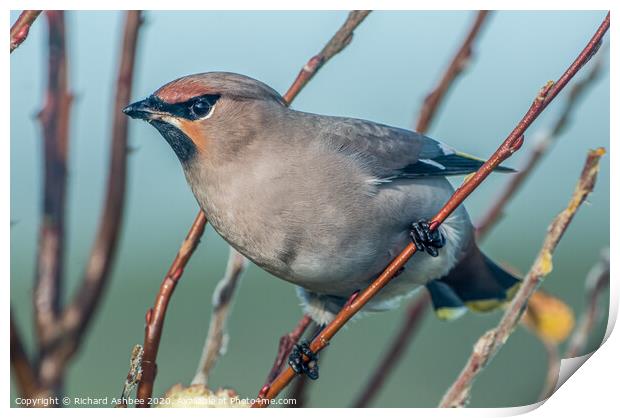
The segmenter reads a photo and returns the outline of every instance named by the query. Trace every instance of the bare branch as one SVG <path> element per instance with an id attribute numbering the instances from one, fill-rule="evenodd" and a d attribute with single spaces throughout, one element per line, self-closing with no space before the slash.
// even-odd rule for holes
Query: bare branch
<path id="1" fill-rule="evenodd" d="M 482 218 L 478 225 L 476 232 L 478 239 L 484 239 L 492 227 L 499 221 L 506 206 L 536 167 L 541 160 L 564 132 L 570 123 L 573 112 L 579 102 L 600 77 L 605 55 L 600 53 L 595 60 L 586 76 L 574 83 L 564 104 L 562 112 L 550 130 L 543 133 L 538 139 L 524 165 L 518 172 L 511 176 L 507 185 Z"/>
<path id="2" fill-rule="evenodd" d="M 240 254 L 234 248 L 230 247 L 230 252 L 225 273 L 222 279 L 219 281 L 213 294 L 212 304 L 213 306 L 209 328 L 199 365 L 194 378 L 191 384 L 201 384 L 206 386 L 209 374 L 215 365 L 220 356 L 224 354 L 228 341 L 228 336 L 226 332 L 226 325 L 230 310 L 233 297 L 238 283 L 249 262 Z"/>
<path id="3" fill-rule="evenodd" d="M 163 328 L 165 316 L 169 302 L 176 286 L 182 275 L 185 265 L 195 250 L 204 231 L 206 219 L 201 211 L 191 227 L 161 285 L 154 306 L 147 311 L 146 318 L 143 362 L 142 363 L 143 373 L 138 386 L 137 397 L 142 401 L 136 406 L 149 407 L 147 400 L 152 393 L 156 370 L 155 362 Z"/>
<path id="4" fill-rule="evenodd" d="M 427 131 L 443 99 L 460 74 L 467 68 L 471 61 L 473 47 L 477 37 L 490 11 L 480 10 L 477 14 L 476 18 L 473 24 L 456 54 L 450 63 L 438 84 L 431 93 L 426 96 L 416 125 L 416 131 L 422 133 Z"/>
<path id="5" fill-rule="evenodd" d="M 455 192 L 445 205 L 431 221 L 430 226 L 431 230 L 436 229 L 482 182 L 493 170 L 520 148 L 524 140 L 524 132 L 574 76 L 579 70 L 597 51 L 603 37 L 609 28 L 610 18 L 608 14 L 592 38 L 576 59 L 556 82 L 549 82 L 543 87 L 525 115 L 492 156 L 482 165 L 478 171 L 467 179 Z M 310 348 L 315 354 L 328 345 L 331 338 L 387 284 L 406 263 L 416 251 L 415 245 L 410 243 L 386 268 L 382 274 L 367 288 L 362 292 L 353 294 L 347 303 L 338 314 L 311 343 Z M 259 397 L 264 401 L 254 403 L 252 407 L 266 407 L 270 403 L 265 400 L 272 399 L 279 394 L 288 383 L 295 377 L 295 372 L 289 367 L 281 373 L 268 390 L 262 389 Z"/>
<path id="6" fill-rule="evenodd" d="M 24 10 L 20 15 L 16 21 L 11 28 L 10 33 L 10 54 L 25 41 L 28 35 L 30 28 L 41 12 L 41 10 Z"/>
<path id="7" fill-rule="evenodd" d="M 138 388 L 138 398 L 144 401 L 138 405 L 148 407 L 147 399 L 152 395 L 153 384 L 155 376 L 156 364 L 156 359 L 165 317 L 168 304 L 177 283 L 180 279 L 184 269 L 199 242 L 207 222 L 204 212 L 200 211 L 196 217 L 184 242 L 161 286 L 154 307 L 148 311 L 145 332 L 143 372 L 143 377 Z M 314 74 L 331 58 L 345 47 L 350 42 L 353 30 L 366 16 L 369 12 L 354 12 L 350 13 L 345 23 L 320 53 L 308 62 L 284 96 L 285 103 L 290 104 Z"/>
<path id="8" fill-rule="evenodd" d="M 591 269 L 586 279 L 586 308 L 579 318 L 577 326 L 568 343 L 568 347 L 563 357 L 566 358 L 571 358 L 586 354 L 586 346 L 600 312 L 600 297 L 605 290 L 609 288 L 610 274 L 610 258 L 609 249 L 605 249 L 602 253 L 599 261 Z"/>
<path id="9" fill-rule="evenodd" d="M 589 153 L 576 188 L 567 208 L 560 213 L 553 221 L 548 229 L 546 237 L 534 263 L 496 328 L 486 332 L 475 345 L 471 356 L 468 360 L 464 369 L 441 400 L 440 407 L 461 407 L 466 405 L 469 399 L 471 387 L 476 377 L 503 346 L 519 322 L 531 296 L 539 286 L 543 278 L 552 271 L 552 256 L 556 247 L 577 211 L 594 187 L 599 169 L 599 161 L 605 150 L 600 148 Z"/>
<path id="10" fill-rule="evenodd" d="M 69 112 L 71 96 L 68 90 L 64 15 L 63 11 L 48 11 L 46 15 L 48 22 L 48 43 L 49 51 L 48 84 L 44 106 L 39 115 L 44 142 L 43 206 L 39 236 L 39 247 L 37 260 L 34 295 L 35 318 L 37 333 L 42 354 L 49 350 L 49 345 L 54 335 L 58 330 L 57 321 L 60 311 L 60 298 L 63 272 L 65 229 L 66 184 L 68 149 Z"/>

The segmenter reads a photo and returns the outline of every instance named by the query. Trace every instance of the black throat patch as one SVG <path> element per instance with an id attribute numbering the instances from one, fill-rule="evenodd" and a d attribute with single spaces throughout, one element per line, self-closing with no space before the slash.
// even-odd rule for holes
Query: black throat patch
<path id="1" fill-rule="evenodd" d="M 150 123 L 156 128 L 169 144 L 179 159 L 182 164 L 186 164 L 196 153 L 196 147 L 192 140 L 179 129 L 168 123 L 158 120 L 151 120 Z"/>

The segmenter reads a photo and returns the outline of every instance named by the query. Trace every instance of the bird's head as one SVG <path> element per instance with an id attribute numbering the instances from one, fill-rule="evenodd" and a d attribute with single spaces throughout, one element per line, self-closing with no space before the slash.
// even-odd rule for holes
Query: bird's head
<path id="1" fill-rule="evenodd" d="M 127 106 L 122 112 L 133 118 L 145 120 L 155 127 L 170 145 L 184 166 L 197 156 L 213 159 L 233 156 L 236 149 L 246 144 L 265 118 L 270 109 L 284 107 L 284 102 L 281 96 L 267 85 L 252 78 L 233 73 L 211 72 L 183 77 L 164 85 L 147 98 Z"/>

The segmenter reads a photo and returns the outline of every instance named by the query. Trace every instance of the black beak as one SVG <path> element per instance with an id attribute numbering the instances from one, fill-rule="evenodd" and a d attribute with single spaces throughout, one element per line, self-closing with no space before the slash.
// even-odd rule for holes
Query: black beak
<path id="1" fill-rule="evenodd" d="M 134 103 L 129 105 L 122 110 L 125 114 L 132 118 L 136 119 L 149 120 L 153 119 L 156 112 L 153 106 L 153 102 L 151 98 L 147 98 L 147 99 L 140 101 Z"/>

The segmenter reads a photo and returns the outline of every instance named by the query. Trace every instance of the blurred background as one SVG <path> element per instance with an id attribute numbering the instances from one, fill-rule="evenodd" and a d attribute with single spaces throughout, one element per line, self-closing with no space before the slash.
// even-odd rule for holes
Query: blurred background
<path id="1" fill-rule="evenodd" d="M 131 122 L 129 172 L 124 228 L 108 291 L 84 344 L 70 368 L 65 385 L 68 396 L 119 396 L 126 373 L 132 345 L 143 342 L 144 314 L 152 304 L 161 281 L 198 209 L 177 159 L 155 129 L 144 123 Z M 491 15 L 478 41 L 473 62 L 448 95 L 428 134 L 470 154 L 488 157 L 521 118 L 541 85 L 561 74 L 587 42 L 607 12 L 498 12 Z M 355 32 L 353 43 L 326 65 L 297 98 L 292 107 L 304 111 L 361 118 L 410 129 L 426 94 L 436 83 L 473 21 L 474 12 L 421 12 L 379 11 L 371 13 Z M 133 98 L 143 98 L 168 81 L 187 74 L 209 71 L 232 71 L 254 77 L 284 93 L 304 63 L 324 45 L 346 18 L 347 12 L 160 12 L 147 12 L 140 35 Z M 67 27 L 70 88 L 76 96 L 71 112 L 66 274 L 68 295 L 81 277 L 98 224 L 107 169 L 114 91 L 124 14 L 120 12 L 67 12 Z M 26 42 L 11 55 L 11 305 L 29 348 L 34 343 L 31 299 L 41 198 L 42 146 L 40 127 L 34 116 L 43 104 L 47 65 L 46 22 L 43 15 L 33 26 Z M 589 148 L 609 145 L 609 67 L 606 61 L 602 76 L 580 102 L 568 130 L 507 209 L 507 213 L 482 246 L 491 257 L 526 273 L 539 249 L 549 222 L 567 204 Z M 228 354 L 221 358 L 210 378 L 210 386 L 234 387 L 243 397 L 255 396 L 273 362 L 279 337 L 294 326 L 301 314 L 293 287 L 250 265 L 238 291 L 229 324 Z M 374 405 L 388 407 L 434 407 L 460 371 L 479 335 L 497 323 L 500 312 L 484 315 L 470 314 L 455 322 L 445 323 L 428 314 L 417 337 Z M 224 272 L 228 251 L 226 243 L 209 228 L 173 297 L 164 328 L 154 394 L 161 394 L 175 383 L 191 383 L 207 330 L 214 286 Z M 339 333 L 321 359 L 321 379 L 310 384 L 309 406 L 349 406 L 402 320 L 406 305 L 396 311 L 365 316 Z M 542 287 L 564 300 L 579 314 L 584 306 L 584 278 L 603 247 L 609 245 L 609 157 L 604 157 L 597 187 L 577 216 L 557 250 L 552 273 Z M 471 407 L 519 406 L 537 401 L 547 368 L 544 346 L 526 330 L 519 328 L 473 387 Z M 465 202 L 473 220 L 479 219 L 509 177 L 494 174 Z M 527 140 L 553 124 L 566 96 L 567 88 L 528 131 Z M 534 142 L 527 143 L 507 164 L 519 168 Z M 598 348 L 606 322 L 604 317 L 589 345 Z"/>

